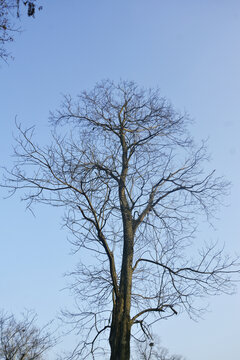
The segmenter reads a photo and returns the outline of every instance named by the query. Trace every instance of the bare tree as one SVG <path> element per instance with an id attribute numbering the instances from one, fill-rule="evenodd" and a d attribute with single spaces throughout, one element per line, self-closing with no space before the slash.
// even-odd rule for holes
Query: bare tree
<path id="1" fill-rule="evenodd" d="M 104 352 L 109 357 L 104 339 L 109 339 L 111 360 L 127 360 L 130 356 L 130 337 L 150 336 L 152 323 L 175 315 L 184 310 L 192 317 L 198 316 L 203 309 L 198 300 L 204 296 L 232 292 L 234 288 L 234 276 L 239 274 L 239 259 L 231 259 L 213 244 L 200 245 L 200 250 L 191 249 L 192 244 L 195 248 L 194 234 L 197 224 L 203 214 L 209 220 L 221 202 L 221 197 L 227 190 L 228 184 L 213 171 L 206 174 L 202 166 L 207 159 L 205 144 L 197 148 L 187 131 L 188 117 L 180 114 L 160 95 L 158 90 L 144 90 L 132 82 L 122 81 L 118 84 L 108 81 L 103 81 L 95 86 L 91 92 L 84 91 L 74 100 L 69 96 L 65 96 L 60 109 L 51 114 L 53 144 L 41 148 L 33 139 L 34 128 L 24 130 L 18 124 L 19 136 L 15 154 L 18 163 L 12 170 L 6 170 L 6 184 L 12 194 L 17 190 L 25 191 L 23 197 L 29 209 L 36 202 L 65 207 L 66 211 L 64 221 L 73 236 L 72 243 L 79 255 L 79 263 L 72 275 L 74 280 L 71 286 L 78 303 L 78 310 L 64 313 L 81 335 L 78 345 L 72 353 L 72 358 L 102 357 Z"/>
<path id="2" fill-rule="evenodd" d="M 55 341 L 47 330 L 46 326 L 42 328 L 39 328 L 35 325 L 36 321 L 36 314 L 29 312 L 24 312 L 22 320 L 18 321 L 13 315 L 7 315 L 2 312 L 0 316 L 0 360 L 39 360 L 46 356 L 47 351 L 55 345 Z"/>
<path id="3" fill-rule="evenodd" d="M 36 0 L 31 1 L 17 0 L 0 0 L 0 58 L 5 61 L 9 58 L 10 54 L 6 47 L 6 45 L 14 40 L 14 35 L 20 31 L 20 26 L 16 24 L 16 19 L 20 18 L 20 10 L 21 6 L 27 6 L 27 15 L 30 17 L 34 17 L 35 12 L 36 8 Z M 43 6 L 38 6 L 38 9 L 41 10 Z"/>
<path id="4" fill-rule="evenodd" d="M 155 335 L 154 339 L 154 343 L 152 338 L 151 341 L 139 342 L 137 342 L 137 349 L 136 356 L 132 358 L 134 359 L 147 360 L 184 360 L 183 356 L 177 355 L 169 355 L 169 353 L 168 349 L 164 348 L 165 347 L 160 346 L 160 341 Z"/>

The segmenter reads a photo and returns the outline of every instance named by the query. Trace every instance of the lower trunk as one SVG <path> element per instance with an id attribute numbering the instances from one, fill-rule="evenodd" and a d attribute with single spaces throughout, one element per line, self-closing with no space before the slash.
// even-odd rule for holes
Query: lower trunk
<path id="1" fill-rule="evenodd" d="M 131 301 L 132 275 L 133 248 L 134 238 L 132 222 L 132 215 L 127 202 L 124 183 L 121 183 L 119 190 L 119 195 L 123 221 L 124 238 L 121 271 L 119 287 L 113 307 L 111 328 L 109 340 L 111 351 L 111 355 L 110 360 L 130 360 L 130 345 L 131 323 L 130 317 Z"/>
<path id="2" fill-rule="evenodd" d="M 112 320 L 110 336 L 109 340 L 111 349 L 111 355 L 110 360 L 130 360 L 130 333 L 131 327 L 130 318 L 130 314 L 126 314 L 123 310 L 123 306 L 120 304 L 114 306 L 114 308 L 112 316 Z"/>

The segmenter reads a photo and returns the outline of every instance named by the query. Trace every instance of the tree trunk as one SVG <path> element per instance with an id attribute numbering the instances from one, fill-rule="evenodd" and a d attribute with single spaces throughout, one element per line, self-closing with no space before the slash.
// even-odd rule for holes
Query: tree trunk
<path id="1" fill-rule="evenodd" d="M 120 283 L 119 290 L 120 290 L 113 307 L 111 328 L 109 341 L 111 349 L 111 355 L 110 360 L 130 360 L 130 344 L 131 322 L 130 318 L 131 300 L 132 276 L 133 247 L 133 238 L 132 225 L 130 220 L 125 221 L 124 232 L 124 244 L 122 262 Z"/>
<path id="2" fill-rule="evenodd" d="M 109 340 L 111 348 L 111 355 L 110 360 L 130 360 L 130 331 L 131 327 L 130 320 L 130 314 L 127 314 L 123 309 L 123 304 L 120 298 L 120 304 L 115 304 L 112 316 L 112 320 L 110 336 Z"/>
<path id="3" fill-rule="evenodd" d="M 111 349 L 111 355 L 110 360 L 130 360 L 130 345 L 131 323 L 130 317 L 131 301 L 132 275 L 133 249 L 134 236 L 132 219 L 132 215 L 128 203 L 125 191 L 125 183 L 128 169 L 127 148 L 125 140 L 125 135 L 122 128 L 121 137 L 121 142 L 123 150 L 122 159 L 122 171 L 119 186 L 119 195 L 120 205 L 123 223 L 123 235 L 124 233 L 122 260 L 120 282 L 118 295 L 116 296 L 116 300 L 113 306 L 112 319 L 109 341 Z"/>

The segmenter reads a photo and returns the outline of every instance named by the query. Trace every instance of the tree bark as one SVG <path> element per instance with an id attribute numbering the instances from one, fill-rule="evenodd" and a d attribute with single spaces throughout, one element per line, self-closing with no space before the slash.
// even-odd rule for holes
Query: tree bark
<path id="1" fill-rule="evenodd" d="M 132 242 L 132 239 L 129 240 L 124 248 L 123 254 L 122 272 L 121 270 L 120 290 L 119 295 L 113 307 L 112 320 L 110 336 L 109 340 L 111 349 L 111 360 L 130 360 L 130 340 L 131 322 L 130 318 L 131 298 L 132 276 L 132 251 L 129 252 L 129 246 Z"/>
<path id="2" fill-rule="evenodd" d="M 130 360 L 130 344 L 131 322 L 130 318 L 131 300 L 132 279 L 133 247 L 133 240 L 134 238 L 131 213 L 127 205 L 122 212 L 123 217 L 124 237 L 124 241 L 122 261 L 120 282 L 119 289 L 119 294 L 113 306 L 112 321 L 109 341 L 111 349 L 111 356 L 110 360 Z"/>
<path id="3" fill-rule="evenodd" d="M 113 306 L 112 321 L 109 341 L 111 349 L 111 355 L 110 360 L 130 360 L 130 345 L 131 323 L 130 317 L 131 301 L 132 278 L 133 252 L 134 237 L 132 213 L 129 207 L 125 190 L 125 185 L 128 168 L 127 146 L 125 140 L 125 136 L 123 128 L 125 122 L 122 122 L 121 139 L 122 151 L 122 170 L 119 185 L 119 198 L 122 217 L 124 238 L 123 241 L 123 247 L 121 271 L 119 289 L 119 293 Z M 120 112 L 119 114 L 119 120 L 120 118 Z"/>
<path id="4" fill-rule="evenodd" d="M 121 298 L 118 305 L 117 302 L 113 309 L 111 329 L 109 342 L 110 342 L 111 351 L 111 355 L 110 360 L 130 360 L 130 331 L 131 329 L 130 316 L 124 309 L 124 304 Z"/>

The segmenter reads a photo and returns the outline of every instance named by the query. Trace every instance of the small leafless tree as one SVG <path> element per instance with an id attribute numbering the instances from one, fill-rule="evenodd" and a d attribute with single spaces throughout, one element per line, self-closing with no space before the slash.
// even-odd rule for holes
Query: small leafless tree
<path id="1" fill-rule="evenodd" d="M 72 275 L 74 279 L 72 285 L 78 304 L 78 310 L 65 313 L 79 332 L 79 342 L 71 358 L 103 357 L 102 351 L 108 354 L 104 340 L 109 339 L 111 360 L 126 360 L 130 358 L 130 337 L 150 336 L 151 324 L 161 319 L 177 315 L 180 311 L 186 311 L 191 317 L 198 316 L 202 309 L 197 300 L 205 296 L 233 292 L 235 274 L 239 274 L 238 259 L 231 259 L 213 244 L 201 245 L 197 252 L 193 235 L 202 214 L 209 220 L 215 212 L 228 185 L 222 178 L 215 176 L 215 171 L 205 172 L 203 166 L 207 158 L 204 142 L 197 148 L 187 131 L 188 117 L 177 112 L 160 94 L 158 90 L 144 90 L 132 82 L 122 81 L 118 84 L 108 81 L 102 81 L 89 92 L 83 91 L 75 101 L 69 96 L 65 96 L 60 109 L 51 114 L 53 143 L 46 147 L 39 146 L 33 138 L 33 128 L 24 131 L 18 124 L 19 136 L 15 154 L 18 160 L 12 170 L 5 170 L 6 184 L 11 194 L 18 190 L 24 191 L 23 197 L 29 208 L 36 202 L 64 207 L 66 211 L 64 221 L 73 236 L 72 243 L 79 255 L 79 263 Z"/>
<path id="2" fill-rule="evenodd" d="M 184 360 L 183 356 L 177 355 L 170 355 L 168 349 L 165 348 L 160 345 L 160 340 L 156 337 L 154 337 L 154 343 L 152 338 L 151 341 L 139 342 L 137 344 L 137 349 L 136 354 L 133 358 L 133 360 L 139 359 L 140 360 Z"/>
<path id="3" fill-rule="evenodd" d="M 45 327 L 39 328 L 35 325 L 36 321 L 36 315 L 31 312 L 25 312 L 23 315 L 22 320 L 18 321 L 13 315 L 7 315 L 2 312 L 0 315 L 0 360 L 39 360 L 46 356 L 47 351 L 55 345 L 55 341 Z"/>

